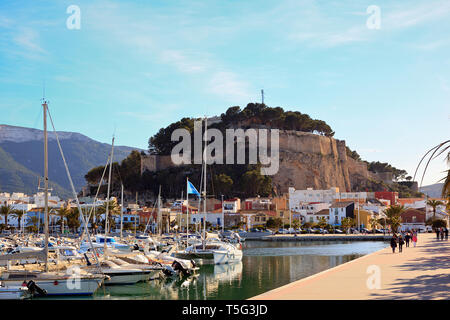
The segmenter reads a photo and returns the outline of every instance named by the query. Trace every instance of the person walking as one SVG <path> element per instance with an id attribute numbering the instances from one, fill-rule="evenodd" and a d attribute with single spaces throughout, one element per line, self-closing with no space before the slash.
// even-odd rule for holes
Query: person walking
<path id="1" fill-rule="evenodd" d="M 446 227 L 444 232 L 445 234 L 445 240 L 448 240 L 448 228 Z"/>
<path id="2" fill-rule="evenodd" d="M 399 250 L 400 254 L 402 252 L 402 248 L 404 244 L 404 240 L 402 235 L 400 234 L 398 241 L 399 245 Z"/>
<path id="3" fill-rule="evenodd" d="M 416 247 L 417 241 L 417 232 L 413 232 L 412 237 L 412 242 L 414 247 Z"/>
<path id="4" fill-rule="evenodd" d="M 392 250 L 393 253 L 395 253 L 395 250 L 397 246 L 397 238 L 395 233 L 394 232 L 392 239 L 391 237 L 390 243 Z"/>
<path id="5" fill-rule="evenodd" d="M 444 240 L 444 230 L 441 226 L 440 230 L 440 234 L 441 240 Z"/>
<path id="6" fill-rule="evenodd" d="M 435 229 L 436 235 L 437 240 L 439 240 L 440 233 L 440 229 L 438 228 Z"/>
<path id="7" fill-rule="evenodd" d="M 409 247 L 409 245 L 411 238 L 410 232 L 407 232 L 406 237 L 405 235 L 405 239 L 406 247 Z"/>

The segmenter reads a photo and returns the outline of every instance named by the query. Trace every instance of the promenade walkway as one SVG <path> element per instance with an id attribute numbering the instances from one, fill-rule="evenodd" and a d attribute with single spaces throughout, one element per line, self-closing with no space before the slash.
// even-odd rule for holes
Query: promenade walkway
<path id="1" fill-rule="evenodd" d="M 395 255 L 389 247 L 330 269 L 251 298 L 256 300 L 372 300 L 421 299 L 425 300 L 434 299 L 450 299 L 450 240 L 436 240 L 435 233 L 419 234 L 417 247 L 403 247 L 403 252 L 399 253 L 397 247 Z M 379 271 L 379 288 L 377 288 L 377 271 Z"/>

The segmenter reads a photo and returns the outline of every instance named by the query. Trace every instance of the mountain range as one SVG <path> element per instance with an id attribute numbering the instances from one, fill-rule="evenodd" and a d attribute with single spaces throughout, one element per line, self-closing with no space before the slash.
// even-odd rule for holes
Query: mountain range
<path id="1" fill-rule="evenodd" d="M 442 193 L 442 190 L 444 183 L 437 183 L 432 185 L 424 186 L 420 187 L 419 190 L 420 191 L 426 194 L 430 197 L 435 198 L 440 198 Z"/>
<path id="2" fill-rule="evenodd" d="M 7 125 L 0 125 L 0 192 L 23 192 L 29 194 L 37 193 L 39 180 L 43 178 L 44 164 L 43 137 L 43 130 Z M 80 191 L 86 183 L 84 176 L 89 170 L 96 166 L 105 165 L 112 145 L 99 142 L 79 133 L 61 131 L 57 133 L 76 190 Z M 49 184 L 52 189 L 52 193 L 64 198 L 72 197 L 70 185 L 54 133 L 48 131 L 48 154 Z M 114 146 L 114 161 L 118 162 L 126 158 L 131 151 L 142 149 L 124 146 Z"/>

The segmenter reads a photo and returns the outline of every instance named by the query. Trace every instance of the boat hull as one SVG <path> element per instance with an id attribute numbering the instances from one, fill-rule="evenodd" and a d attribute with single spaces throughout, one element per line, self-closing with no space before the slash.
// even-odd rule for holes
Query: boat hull
<path id="1" fill-rule="evenodd" d="M 31 295 L 27 289 L 20 289 L 20 287 L 16 287 L 18 288 L 0 288 L 0 300 L 21 300 L 26 299 L 31 297 Z"/>
<path id="2" fill-rule="evenodd" d="M 119 271 L 110 271 L 104 270 L 103 273 L 111 278 L 104 281 L 104 285 L 117 285 L 134 284 L 139 282 L 146 281 L 150 280 L 150 278 L 155 277 L 159 270 L 145 270 L 137 272 Z"/>
<path id="3" fill-rule="evenodd" d="M 98 278 L 92 278 L 70 279 L 33 279 L 37 286 L 47 291 L 47 296 L 60 296 L 83 295 L 92 295 L 101 285 L 104 279 L 100 277 Z M 25 278 L 21 280 L 17 279 L 11 280 L 2 280 L 3 283 L 8 286 L 21 286 Z"/>
<path id="4" fill-rule="evenodd" d="M 233 251 L 231 252 L 223 250 L 218 250 L 213 252 L 214 256 L 214 264 L 218 265 L 219 264 L 229 264 L 238 262 L 242 260 L 242 251 L 238 250 Z"/>

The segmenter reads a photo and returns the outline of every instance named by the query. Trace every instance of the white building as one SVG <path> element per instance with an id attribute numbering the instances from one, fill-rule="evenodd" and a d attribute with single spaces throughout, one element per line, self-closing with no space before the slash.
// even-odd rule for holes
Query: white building
<path id="1" fill-rule="evenodd" d="M 223 207 L 224 213 L 237 213 L 241 208 L 241 202 L 239 198 L 234 198 L 232 199 L 228 199 L 223 201 Z"/>
<path id="2" fill-rule="evenodd" d="M 340 192 L 338 187 L 334 187 L 327 190 L 315 190 L 311 188 L 304 190 L 295 190 L 292 186 L 289 190 L 289 205 L 292 211 L 302 203 L 309 203 L 314 202 L 327 203 L 331 204 L 335 200 L 354 200 L 358 199 L 363 202 L 367 201 L 368 196 L 368 192 Z"/>
<path id="3" fill-rule="evenodd" d="M 353 202 L 337 202 L 333 204 L 332 204 L 329 209 L 329 220 L 328 220 L 331 225 L 340 225 L 343 218 L 350 217 L 350 218 L 354 218 L 354 208 L 355 206 Z"/>
<path id="4" fill-rule="evenodd" d="M 66 203 L 57 196 L 52 196 L 50 192 L 48 195 L 48 206 L 51 208 L 61 207 Z M 45 205 L 45 197 L 44 192 L 39 192 L 35 194 L 33 198 L 34 204 L 36 204 L 36 207 L 44 207 Z"/>
<path id="5" fill-rule="evenodd" d="M 212 226 L 221 226 L 223 222 L 222 213 L 207 213 L 206 216 L 206 222 L 210 222 Z M 196 214 L 192 214 L 189 216 L 190 224 L 194 225 L 195 224 L 199 224 L 203 226 L 204 213 L 198 213 Z"/>

